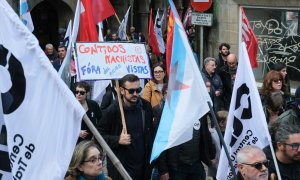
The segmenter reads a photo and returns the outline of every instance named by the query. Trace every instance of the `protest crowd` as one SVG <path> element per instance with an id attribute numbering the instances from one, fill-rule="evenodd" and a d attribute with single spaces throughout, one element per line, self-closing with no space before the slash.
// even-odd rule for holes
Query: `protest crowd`
<path id="1" fill-rule="evenodd" d="M 291 87 L 286 64 L 279 62 L 273 64 L 263 80 L 262 87 L 250 86 L 245 82 L 238 87 L 235 83 L 240 82 L 239 78 L 245 78 L 251 81 L 251 68 L 246 71 L 238 70 L 239 66 L 251 67 L 249 59 L 241 59 L 241 52 L 230 52 L 230 43 L 220 43 L 217 57 L 208 57 L 199 60 L 192 47 L 196 40 L 194 25 L 183 24 L 185 35 L 180 36 L 174 29 L 174 47 L 169 46 L 169 34 L 163 35 L 160 28 L 161 41 L 157 38 L 153 44 L 153 34 L 158 30 L 154 28 L 147 38 L 132 25 L 124 34 L 123 30 L 107 29 L 101 41 L 110 45 L 121 43 L 141 44 L 145 48 L 149 65 L 149 73 L 153 78 L 140 78 L 137 73 L 130 73 L 124 74 L 118 79 L 110 80 L 100 80 L 104 84 L 100 93 L 95 81 L 83 80 L 78 74 L 81 60 L 63 38 L 57 49 L 50 43 L 45 46 L 43 50 L 56 73 L 67 70 L 67 74 L 60 74 L 63 79 L 87 116 L 118 159 L 130 177 L 134 180 L 204 180 L 208 177 L 215 179 L 263 180 L 272 179 L 295 180 L 300 178 L 300 86 L 297 87 L 294 94 L 291 93 Z M 118 180 L 124 179 L 115 162 L 108 157 L 106 149 L 98 142 L 93 131 L 82 117 L 80 129 L 67 171 L 64 175 L 65 180 L 86 179 L 103 180 L 107 179 Z M 175 40 L 183 37 L 187 38 L 182 40 L 184 48 L 179 50 L 185 51 L 190 62 L 194 67 L 187 71 L 197 72 L 198 81 L 202 83 L 197 90 L 187 94 L 186 102 L 182 101 L 179 96 L 186 93 L 177 91 L 191 88 L 192 84 L 182 81 L 187 75 L 178 75 L 184 58 L 175 47 Z M 190 137 L 183 142 L 176 140 L 183 137 L 175 134 L 185 132 L 180 128 L 191 121 L 189 131 Z M 227 157 L 234 163 L 235 172 L 230 173 L 230 169 L 224 146 L 230 147 L 230 153 L 234 152 L 233 156 Z M 197 94 L 207 94 L 208 101 L 194 102 L 197 98 Z M 189 121 L 184 118 L 204 107 L 208 108 L 200 114 L 193 115 Z M 181 118 L 180 124 L 168 124 L 168 120 L 177 117 Z M 178 109 L 169 109 L 176 103 L 182 103 L 183 107 Z M 4 46 L 0 45 L 0 58 L 4 57 Z M 176 142 L 171 145 L 165 145 L 168 140 Z M 175 137 L 168 134 L 174 128 Z M 203 67 L 196 66 L 199 61 L 203 62 Z M 35 152 L 34 146 L 28 146 L 29 150 Z M 168 56 L 168 51 L 173 51 L 171 55 L 171 62 Z M 211 102 L 213 108 L 209 109 L 207 102 Z M 87 38 L 80 40 L 95 42 Z M 162 135 L 165 139 L 158 143 Z M 68 56 L 70 61 L 64 64 Z M 242 61 L 249 60 L 247 65 Z M 176 19 L 176 15 L 168 17 Z M 263 112 L 257 116 L 253 114 Z M 248 124 L 255 121 L 254 125 Z"/>

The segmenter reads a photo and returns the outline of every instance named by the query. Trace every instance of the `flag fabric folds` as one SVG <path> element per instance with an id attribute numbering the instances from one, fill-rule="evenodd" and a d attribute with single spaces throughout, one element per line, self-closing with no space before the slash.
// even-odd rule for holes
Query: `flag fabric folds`
<path id="1" fill-rule="evenodd" d="M 0 31 L 0 82 L 10 85 L 5 87 L 0 86 L 1 94 L 1 107 L 0 115 L 4 120 L 7 138 L 2 132 L 3 126 L 1 128 L 1 140 L 6 137 L 8 150 L 10 157 L 11 169 L 0 169 L 0 175 L 4 179 L 63 179 L 69 165 L 76 142 L 79 136 L 81 121 L 85 111 L 68 88 L 60 78 L 43 51 L 34 35 L 26 28 L 17 15 L 5 0 L 0 0 L 0 20 L 2 24 Z M 0 150 L 0 159 L 3 159 L 4 152 Z M 4 167 L 2 160 L 0 168 Z M 2 144 L 0 140 L 0 146 L 7 146 Z"/>
<path id="2" fill-rule="evenodd" d="M 187 10 L 186 11 L 183 22 L 183 24 L 186 30 L 187 27 L 191 25 L 192 14 L 192 10 L 191 5 L 189 5 Z"/>
<path id="3" fill-rule="evenodd" d="M 93 83 L 92 95 L 92 99 L 98 103 L 99 104 L 101 104 L 103 97 L 106 91 L 106 87 L 108 86 L 111 81 L 109 80 L 98 80 Z M 101 27 L 102 29 L 102 22 L 97 24 L 99 25 L 99 32 L 98 37 L 100 42 L 102 42 L 104 41 L 102 32 Z"/>
<path id="4" fill-rule="evenodd" d="M 149 39 L 149 46 L 151 47 L 152 53 L 156 55 L 156 56 L 160 56 L 160 52 L 158 43 L 154 29 L 154 26 L 152 18 L 152 9 L 150 10 L 149 21 L 149 25 L 148 23 L 149 29 L 148 33 Z"/>
<path id="5" fill-rule="evenodd" d="M 98 36 L 96 28 L 96 24 L 94 21 L 94 16 L 93 14 L 91 0 L 81 0 L 80 19 L 79 34 L 78 41 L 90 41 L 97 42 L 98 40 Z"/>
<path id="6" fill-rule="evenodd" d="M 126 30 L 128 19 L 129 14 L 131 6 L 130 6 L 127 11 L 125 15 L 123 20 L 122 21 L 120 26 L 119 27 L 118 32 L 118 36 L 121 40 L 125 40 L 127 39 L 126 36 L 127 38 L 126 34 Z"/>
<path id="7" fill-rule="evenodd" d="M 167 8 L 164 7 L 163 15 L 162 15 L 161 20 L 161 24 L 162 26 L 167 17 Z"/>
<path id="8" fill-rule="evenodd" d="M 72 20 L 70 20 L 68 25 L 66 33 L 64 39 L 64 45 L 66 48 L 67 52 L 62 64 L 58 72 L 59 75 L 69 88 L 70 86 L 70 62 L 72 55 L 72 35 Z"/>
<path id="9" fill-rule="evenodd" d="M 167 31 L 167 35 L 166 52 L 166 67 L 168 75 L 170 75 L 170 67 L 172 51 L 173 42 L 174 30 L 174 19 L 175 19 L 172 11 L 170 9 L 168 24 Z"/>
<path id="10" fill-rule="evenodd" d="M 249 57 L 252 69 L 258 67 L 257 58 L 256 59 L 257 55 L 258 42 L 256 37 L 252 29 L 248 20 L 242 7 L 240 7 L 242 14 L 242 42 L 243 40 L 246 44 L 247 50 Z"/>
<path id="11" fill-rule="evenodd" d="M 165 52 L 165 44 L 163 39 L 162 28 L 162 24 L 159 13 L 159 9 L 158 8 L 156 16 L 155 21 L 154 29 L 155 33 L 159 48 L 160 53 L 164 54 Z"/>
<path id="12" fill-rule="evenodd" d="M 104 40 L 102 30 L 103 32 L 103 25 L 102 21 L 97 24 L 99 29 L 98 34 L 98 40 L 101 42 L 105 41 Z"/>
<path id="13" fill-rule="evenodd" d="M 188 41 L 187 36 L 173 2 L 169 0 L 170 6 L 174 16 L 174 37 L 173 41 L 169 81 L 168 86 L 168 96 L 166 100 L 159 126 L 155 139 L 152 151 L 151 161 L 158 157 L 161 152 L 167 149 L 186 142 L 192 138 L 193 128 L 194 123 L 200 119 L 205 114 L 209 111 L 209 108 L 207 102 L 212 102 L 207 91 L 199 70 L 197 67 L 191 48 Z"/>
<path id="14" fill-rule="evenodd" d="M 268 131 L 266 119 L 263 110 L 260 98 L 254 77 L 251 67 L 245 43 L 243 41 L 240 47 L 239 59 L 239 63 L 237 71 L 235 83 L 233 89 L 231 102 L 228 116 L 225 134 L 224 139 L 228 149 L 230 158 L 231 158 L 234 168 L 237 164 L 236 156 L 239 150 L 243 147 L 249 145 L 255 145 L 261 148 L 266 147 L 271 141 Z M 217 175 L 217 179 L 229 179 L 233 177 L 224 151 L 222 149 L 219 163 Z"/>
<path id="15" fill-rule="evenodd" d="M 115 14 L 115 11 L 109 0 L 91 0 L 92 2 L 92 8 L 94 16 L 94 24 L 99 24 L 97 23 L 101 22 L 111 16 Z"/>
<path id="16" fill-rule="evenodd" d="M 20 17 L 22 21 L 29 30 L 29 31 L 33 32 L 34 28 L 28 5 L 27 0 L 20 0 L 20 9 L 19 14 L 20 12 Z"/>

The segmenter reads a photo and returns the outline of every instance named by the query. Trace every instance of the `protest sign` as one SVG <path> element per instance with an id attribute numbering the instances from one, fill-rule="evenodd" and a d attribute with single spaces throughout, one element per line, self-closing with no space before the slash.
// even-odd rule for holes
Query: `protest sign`
<path id="1" fill-rule="evenodd" d="M 122 78 L 125 74 L 133 74 L 137 75 L 141 79 L 151 78 L 151 70 L 149 64 L 149 59 L 147 54 L 146 49 L 144 44 L 122 43 L 85 43 L 80 42 L 75 43 L 76 51 L 76 62 L 78 77 L 79 81 L 86 80 L 113 79 L 118 79 Z"/>

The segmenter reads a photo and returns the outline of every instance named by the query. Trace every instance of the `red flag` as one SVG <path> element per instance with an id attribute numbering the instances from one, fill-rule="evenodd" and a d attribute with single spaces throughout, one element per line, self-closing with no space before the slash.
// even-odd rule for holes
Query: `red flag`
<path id="1" fill-rule="evenodd" d="M 98 40 L 98 34 L 96 29 L 96 25 L 94 22 L 93 12 L 92 11 L 91 0 L 82 0 L 81 3 L 81 8 L 80 21 L 80 25 L 78 41 L 92 41 L 97 42 Z"/>
<path id="2" fill-rule="evenodd" d="M 149 46 L 151 47 L 152 51 L 152 53 L 158 56 L 160 56 L 160 52 L 157 40 L 154 29 L 154 26 L 152 18 L 152 9 L 150 10 L 149 23 L 149 29 L 148 33 L 149 39 Z"/>
<path id="3" fill-rule="evenodd" d="M 92 5 L 94 17 L 94 20 L 95 24 L 96 24 L 115 14 L 115 11 L 109 0 L 90 0 L 92 1 Z"/>
<path id="4" fill-rule="evenodd" d="M 244 41 L 246 43 L 248 55 L 249 55 L 250 63 L 251 63 L 251 67 L 254 68 L 258 67 L 257 60 L 256 58 L 257 54 L 258 42 L 256 37 L 254 33 L 246 16 L 242 7 L 239 8 L 241 8 L 242 16 L 242 41 Z"/>
<path id="5" fill-rule="evenodd" d="M 168 22 L 167 36 L 166 53 L 166 63 L 167 73 L 169 74 L 170 65 L 172 53 L 172 48 L 174 32 L 174 18 L 175 20 L 173 13 L 171 9 L 170 12 Z"/>

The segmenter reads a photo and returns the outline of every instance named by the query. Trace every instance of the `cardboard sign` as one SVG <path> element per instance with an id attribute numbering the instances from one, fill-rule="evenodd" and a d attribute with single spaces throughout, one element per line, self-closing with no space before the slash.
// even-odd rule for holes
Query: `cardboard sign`
<path id="1" fill-rule="evenodd" d="M 122 43 L 83 43 L 75 42 L 76 54 L 76 65 L 78 78 L 81 82 L 81 80 L 88 80 L 111 79 L 118 79 L 122 78 L 125 74 L 133 74 L 137 75 L 141 79 L 151 78 L 151 72 L 148 55 L 147 55 L 145 46 L 144 44 Z"/>

